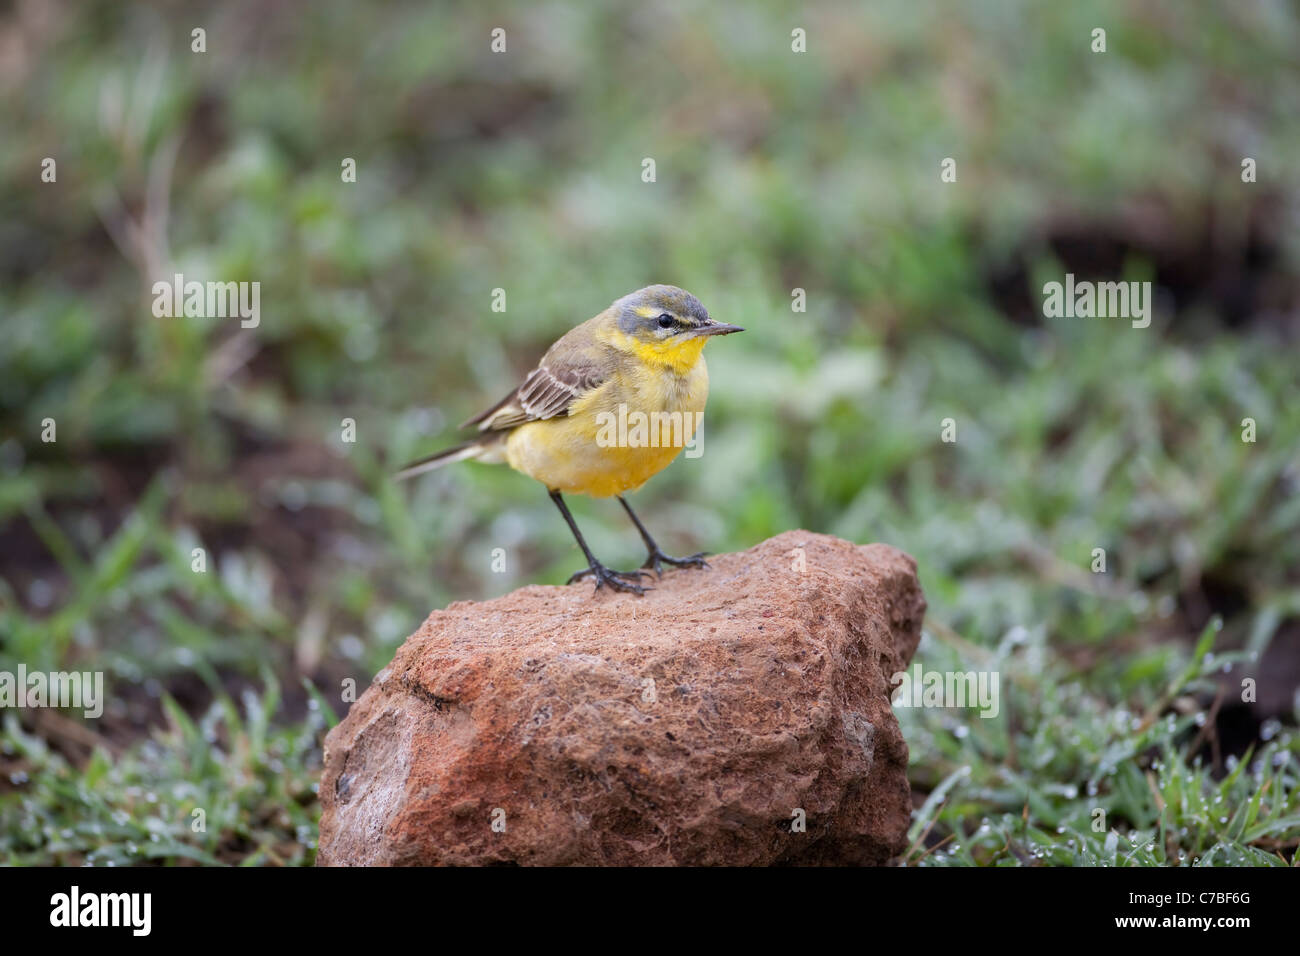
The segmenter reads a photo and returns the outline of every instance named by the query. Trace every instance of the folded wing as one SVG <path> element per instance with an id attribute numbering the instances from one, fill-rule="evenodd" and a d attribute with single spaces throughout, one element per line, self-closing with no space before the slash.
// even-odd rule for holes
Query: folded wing
<path id="1" fill-rule="evenodd" d="M 594 345 L 583 347 L 568 344 L 566 335 L 556 343 L 516 389 L 491 408 L 463 423 L 462 427 L 475 426 L 481 431 L 505 430 L 533 421 L 545 420 L 567 414 L 574 402 L 605 383 L 612 369 L 613 360 L 606 350 Z"/>

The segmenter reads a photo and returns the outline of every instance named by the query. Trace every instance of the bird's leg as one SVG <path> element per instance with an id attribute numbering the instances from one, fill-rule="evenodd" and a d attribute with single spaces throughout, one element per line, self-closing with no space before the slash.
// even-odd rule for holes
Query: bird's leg
<path id="1" fill-rule="evenodd" d="M 572 575 L 567 583 L 572 583 L 588 575 L 594 576 L 597 591 L 603 586 L 608 586 L 612 589 L 642 595 L 646 589 L 640 582 L 642 576 L 648 573 L 640 570 L 630 572 L 614 571 L 603 566 L 594 556 L 587 545 L 559 492 L 553 490 L 548 493 L 559 509 L 585 556 L 588 561 L 589 567 Z"/>
<path id="2" fill-rule="evenodd" d="M 648 556 L 642 567 L 652 569 L 656 575 L 661 575 L 661 563 L 665 563 L 678 567 L 709 568 L 705 559 L 707 552 L 702 552 L 683 558 L 669 556 L 663 553 L 625 499 L 620 495 L 618 499 L 637 528 L 648 550 Z"/>

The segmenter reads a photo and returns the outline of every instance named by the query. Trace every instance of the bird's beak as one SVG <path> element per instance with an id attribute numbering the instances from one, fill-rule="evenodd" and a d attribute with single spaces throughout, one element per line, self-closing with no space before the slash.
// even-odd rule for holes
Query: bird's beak
<path id="1" fill-rule="evenodd" d="M 701 336 L 724 335 L 744 331 L 743 327 L 709 320 L 708 323 L 695 328 L 693 331 L 696 336 Z"/>

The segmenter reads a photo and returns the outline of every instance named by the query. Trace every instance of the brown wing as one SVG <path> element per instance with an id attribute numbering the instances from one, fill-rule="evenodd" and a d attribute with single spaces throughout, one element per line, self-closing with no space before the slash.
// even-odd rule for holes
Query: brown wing
<path id="1" fill-rule="evenodd" d="M 608 378 L 612 363 L 607 353 L 594 345 L 580 346 L 570 340 L 571 332 L 556 343 L 520 386 L 491 408 L 465 422 L 462 427 L 474 425 L 481 431 L 505 430 L 532 421 L 544 420 L 566 414 L 574 401 L 603 384 Z"/>

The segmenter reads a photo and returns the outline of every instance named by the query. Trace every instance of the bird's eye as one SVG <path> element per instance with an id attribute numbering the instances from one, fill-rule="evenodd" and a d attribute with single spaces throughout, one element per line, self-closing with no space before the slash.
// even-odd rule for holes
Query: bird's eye
<path id="1" fill-rule="evenodd" d="M 673 328 L 675 321 L 672 315 L 666 313 L 658 316 L 657 323 L 660 329 L 664 329 Z"/>

